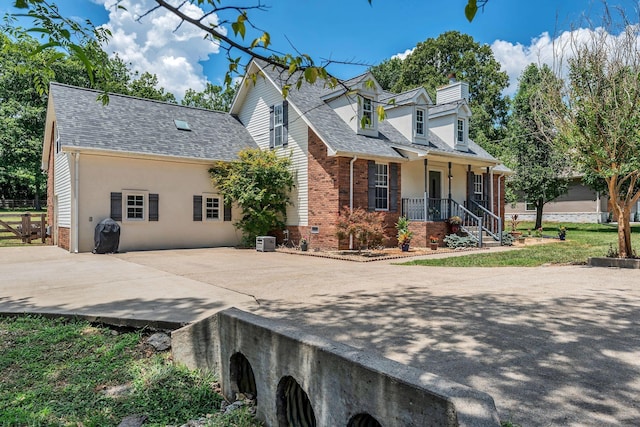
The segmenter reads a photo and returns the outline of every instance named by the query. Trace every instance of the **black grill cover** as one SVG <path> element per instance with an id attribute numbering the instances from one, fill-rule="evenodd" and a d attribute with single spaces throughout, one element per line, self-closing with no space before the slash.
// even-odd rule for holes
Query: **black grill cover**
<path id="1" fill-rule="evenodd" d="M 97 254 L 116 253 L 118 249 L 120 236 L 120 225 L 110 217 L 99 222 L 95 228 L 94 241 L 95 246 L 92 252 Z"/>

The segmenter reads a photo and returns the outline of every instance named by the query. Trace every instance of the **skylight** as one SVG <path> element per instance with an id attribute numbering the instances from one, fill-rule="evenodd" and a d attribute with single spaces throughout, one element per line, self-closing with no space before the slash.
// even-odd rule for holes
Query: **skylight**
<path id="1" fill-rule="evenodd" d="M 175 125 L 178 130 L 189 131 L 191 131 L 191 129 L 187 121 L 181 120 L 176 120 L 178 119 L 174 120 Z"/>

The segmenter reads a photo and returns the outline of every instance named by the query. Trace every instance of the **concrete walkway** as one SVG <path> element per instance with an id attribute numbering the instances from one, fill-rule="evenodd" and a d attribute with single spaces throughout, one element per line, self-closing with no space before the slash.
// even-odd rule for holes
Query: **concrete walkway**
<path id="1" fill-rule="evenodd" d="M 214 249 L 137 252 L 105 256 L 87 254 L 73 255 L 52 247 L 0 248 L 0 312 L 66 312 L 180 323 L 202 318 L 214 311 L 231 305 L 296 324 L 307 331 L 362 348 L 487 392 L 493 396 L 502 419 L 524 426 L 640 426 L 640 273 L 633 270 L 597 269 L 580 266 L 494 269 L 470 268 L 460 269 L 397 266 L 387 262 L 358 263 L 292 255 L 220 248 Z"/>

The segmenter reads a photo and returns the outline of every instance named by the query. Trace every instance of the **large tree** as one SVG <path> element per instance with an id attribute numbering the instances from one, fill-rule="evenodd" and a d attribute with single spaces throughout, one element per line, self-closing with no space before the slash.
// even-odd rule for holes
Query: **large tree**
<path id="1" fill-rule="evenodd" d="M 0 32 L 0 197 L 12 199 L 37 199 L 45 195 L 46 177 L 40 169 L 41 161 L 42 138 L 44 133 L 47 99 L 41 89 L 48 86 L 51 81 L 124 94 L 164 100 L 174 100 L 173 95 L 167 93 L 161 88 L 155 86 L 158 78 L 147 73 L 140 78 L 130 72 L 125 64 L 118 57 L 108 58 L 95 42 L 91 42 L 84 48 L 89 56 L 102 58 L 109 67 L 109 73 L 95 75 L 93 79 L 89 79 L 81 61 L 51 48 L 42 49 L 39 43 L 31 37 L 18 33 L 16 38 Z"/>
<path id="2" fill-rule="evenodd" d="M 508 181 L 508 185 L 514 191 L 523 195 L 526 201 L 532 204 L 536 210 L 535 229 L 541 228 L 543 209 L 545 204 L 555 199 L 567 191 L 570 162 L 566 152 L 553 143 L 555 134 L 549 117 L 536 113 L 542 110 L 540 93 L 543 81 L 550 82 L 556 81 L 550 68 L 545 65 L 540 68 L 535 64 L 530 64 L 523 72 L 519 79 L 519 87 L 512 103 L 512 113 L 509 125 L 509 135 L 507 139 L 505 160 L 515 173 Z"/>
<path id="3" fill-rule="evenodd" d="M 469 103 L 473 114 L 470 127 L 470 137 L 480 144 L 494 155 L 500 154 L 500 149 L 496 142 L 503 139 L 509 104 L 502 92 L 508 86 L 508 75 L 501 70 L 501 65 L 496 60 L 490 47 L 476 42 L 471 36 L 455 31 L 449 31 L 436 38 L 430 38 L 418 44 L 411 54 L 406 57 L 399 68 L 399 76 L 387 75 L 398 71 L 398 65 L 392 62 L 386 62 L 372 70 L 377 79 L 380 75 L 382 82 L 395 82 L 394 86 L 385 88 L 395 92 L 399 92 L 421 86 L 425 87 L 435 102 L 435 89 L 448 83 L 448 74 L 455 73 L 458 79 L 468 82 L 470 95 Z"/>
<path id="4" fill-rule="evenodd" d="M 607 13 L 603 26 L 572 40 L 570 56 L 568 63 L 568 76 L 564 85 L 556 89 L 556 84 L 547 85 L 542 93 L 546 94 L 545 103 L 550 109 L 544 114 L 551 114 L 566 150 L 581 168 L 595 177 L 601 178 L 606 184 L 613 216 L 618 226 L 618 253 L 620 257 L 629 257 L 634 255 L 631 242 L 630 216 L 634 204 L 640 200 L 640 92 L 640 52 L 637 45 L 640 34 L 637 24 L 631 25 L 623 15 L 618 21 L 619 27 L 614 28 L 615 21 Z"/>

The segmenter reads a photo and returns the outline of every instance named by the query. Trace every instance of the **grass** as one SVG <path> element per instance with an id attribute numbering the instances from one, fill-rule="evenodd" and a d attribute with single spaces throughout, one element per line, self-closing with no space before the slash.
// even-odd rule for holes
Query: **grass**
<path id="1" fill-rule="evenodd" d="M 21 221 L 21 215 L 26 212 L 36 215 L 43 213 L 47 214 L 46 210 L 37 211 L 39 210 L 20 210 L 0 209 L 0 212 L 3 216 L 0 216 L 0 220 L 7 222 Z M 0 239 L 0 248 L 3 247 L 17 246 L 28 245 L 25 243 L 23 243 L 21 239 L 16 237 L 15 239 Z M 31 245 L 43 245 L 40 239 L 33 239 Z M 10 233 L 4 233 L 4 232 L 0 234 L 1 237 L 16 236 Z M 14 214 L 11 216 L 4 216 L 6 214 Z"/>
<path id="2" fill-rule="evenodd" d="M 208 426 L 228 426 L 249 427 L 261 425 L 245 409 L 226 417 L 217 412 L 223 398 L 212 388 L 216 378 L 171 364 L 168 352 L 156 353 L 144 343 L 145 335 L 142 331 L 115 332 L 110 328 L 94 325 L 82 320 L 46 319 L 38 317 L 0 317 L 0 371 L 3 377 L 0 383 L 0 426 L 117 426 L 125 416 L 137 414 L 149 416 L 145 426 L 181 425 L 192 419 L 208 416 Z M 118 398 L 103 393 L 107 388 L 125 384 L 131 390 Z"/>
<path id="3" fill-rule="evenodd" d="M 617 249 L 617 224 L 572 224 L 548 223 L 543 225 L 543 236 L 555 238 L 559 227 L 563 224 L 567 229 L 566 241 L 525 247 L 521 249 L 511 251 L 477 254 L 439 259 L 413 260 L 402 265 L 409 265 L 440 266 L 451 267 L 504 267 L 508 266 L 533 267 L 548 264 L 586 264 L 588 257 L 605 256 L 611 247 Z M 632 226 L 632 244 L 635 249 L 640 246 L 640 226 Z M 533 223 L 521 223 L 518 229 L 526 234 L 528 230 L 533 228 Z"/>

